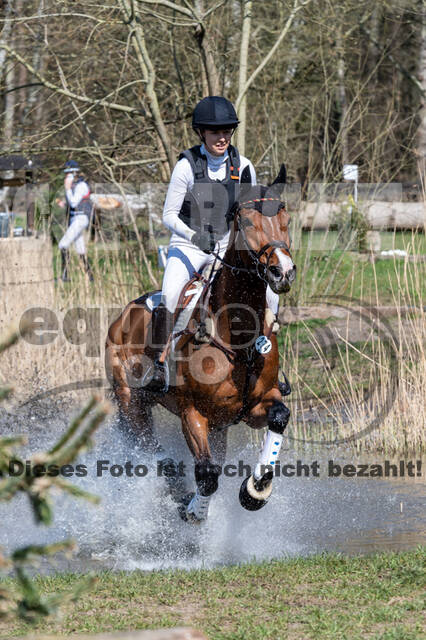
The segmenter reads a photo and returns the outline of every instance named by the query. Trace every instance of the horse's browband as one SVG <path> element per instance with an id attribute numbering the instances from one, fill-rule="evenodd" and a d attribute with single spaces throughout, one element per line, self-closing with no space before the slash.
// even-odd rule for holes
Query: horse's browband
<path id="1" fill-rule="evenodd" d="M 255 205 L 254 209 L 264 215 L 260 208 L 256 208 L 256 203 L 267 202 L 277 202 L 283 205 L 279 207 L 274 215 L 276 215 L 280 210 L 286 206 L 284 202 L 282 202 L 280 198 L 266 197 L 260 198 L 250 200 L 239 204 L 237 209 L 240 210 L 243 208 L 252 208 L 246 205 Z"/>
<path id="2" fill-rule="evenodd" d="M 248 204 L 265 201 L 274 201 L 281 202 L 280 198 L 274 198 L 268 197 L 270 198 L 261 198 L 250 200 L 240 204 L 240 205 L 238 206 L 243 207 Z"/>
<path id="3" fill-rule="evenodd" d="M 270 201 L 281 202 L 281 199 L 279 198 L 257 198 L 259 199 L 255 199 L 244 202 L 239 204 L 239 208 L 242 208 L 249 204 L 266 201 Z M 283 205 L 285 204 L 283 203 L 282 203 Z"/>

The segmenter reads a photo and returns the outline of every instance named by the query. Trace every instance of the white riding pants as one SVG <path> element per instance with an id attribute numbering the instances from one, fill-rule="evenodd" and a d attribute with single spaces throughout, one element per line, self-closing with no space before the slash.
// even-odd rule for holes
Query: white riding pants
<path id="1" fill-rule="evenodd" d="M 67 230 L 59 243 L 59 249 L 68 249 L 73 242 L 77 253 L 80 255 L 86 254 L 84 236 L 83 232 L 89 226 L 89 220 L 87 215 L 83 214 L 79 214 L 74 216 Z"/>
<path id="2" fill-rule="evenodd" d="M 162 286 L 162 302 L 172 314 L 175 311 L 183 286 L 192 278 L 195 272 L 201 273 L 206 266 L 214 263 L 215 257 L 202 251 L 196 247 L 189 241 L 175 234 L 173 234 L 170 242 L 167 261 Z M 279 300 L 279 296 L 271 290 L 268 285 L 266 293 L 266 301 L 267 305 L 276 315 L 278 312 Z M 228 245 L 229 233 L 216 245 L 216 249 L 222 258 Z"/>

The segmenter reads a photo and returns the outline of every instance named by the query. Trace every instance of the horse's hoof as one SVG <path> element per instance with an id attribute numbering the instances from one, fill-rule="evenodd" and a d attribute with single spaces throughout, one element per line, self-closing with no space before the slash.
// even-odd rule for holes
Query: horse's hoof
<path id="1" fill-rule="evenodd" d="M 185 477 L 180 476 L 178 466 L 172 458 L 165 458 L 159 461 L 159 462 L 168 492 L 174 502 L 181 504 L 184 500 L 188 500 L 187 505 L 194 494 L 189 494 L 189 499 L 186 492 L 188 491 L 185 480 Z"/>
<path id="2" fill-rule="evenodd" d="M 261 509 L 267 502 L 272 492 L 272 473 L 268 472 L 257 481 L 255 481 L 253 475 L 251 475 L 243 481 L 240 488 L 239 499 L 241 506 L 247 510 L 254 511 Z"/>
<path id="3" fill-rule="evenodd" d="M 188 494 L 182 498 L 181 503 L 178 507 L 178 512 L 182 520 L 188 523 L 193 524 L 199 525 L 206 521 L 206 518 L 197 518 L 195 514 L 188 512 L 188 506 L 192 500 L 196 493 L 193 492 Z"/>
<path id="4" fill-rule="evenodd" d="M 186 494 L 182 499 L 181 497 L 180 503 L 177 508 L 179 515 L 184 522 L 188 522 L 190 521 L 188 512 L 187 511 L 187 507 L 188 505 L 191 501 L 195 494 L 193 491 L 192 493 Z"/>
<path id="5" fill-rule="evenodd" d="M 197 518 L 192 514 L 187 512 L 187 507 L 182 504 L 178 506 L 178 512 L 182 520 L 190 524 L 194 524 L 198 525 L 204 522 L 205 522 L 205 519 L 201 520 Z"/>

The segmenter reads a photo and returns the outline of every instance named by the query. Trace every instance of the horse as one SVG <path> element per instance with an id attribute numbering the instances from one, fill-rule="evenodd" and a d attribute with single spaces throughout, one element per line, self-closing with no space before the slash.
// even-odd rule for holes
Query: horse
<path id="1" fill-rule="evenodd" d="M 187 328 L 173 334 L 174 376 L 166 393 L 159 395 L 145 389 L 147 371 L 152 369 L 150 345 L 152 306 L 156 292 L 151 292 L 127 305 L 117 320 L 110 326 L 106 343 L 106 369 L 117 400 L 121 419 L 147 451 L 155 451 L 158 446 L 153 427 L 152 408 L 159 403 L 180 418 L 185 439 L 194 459 L 195 493 L 180 497 L 179 512 L 184 521 L 199 523 L 206 519 L 210 500 L 218 488 L 218 481 L 226 451 L 227 428 L 242 421 L 253 429 L 268 428 L 262 450 L 253 473 L 242 481 L 239 495 L 240 505 L 252 512 L 263 507 L 271 494 L 274 464 L 277 459 L 290 412 L 283 399 L 278 380 L 279 358 L 276 335 L 272 331 L 272 322 L 266 308 L 266 289 L 268 284 L 277 293 L 288 292 L 295 278 L 297 269 L 290 254 L 289 214 L 279 196 L 282 188 L 284 165 L 278 177 L 269 188 L 261 185 L 241 185 L 240 194 L 229 221 L 230 229 L 229 242 L 223 258 L 215 254 L 219 266 L 205 287 Z"/>

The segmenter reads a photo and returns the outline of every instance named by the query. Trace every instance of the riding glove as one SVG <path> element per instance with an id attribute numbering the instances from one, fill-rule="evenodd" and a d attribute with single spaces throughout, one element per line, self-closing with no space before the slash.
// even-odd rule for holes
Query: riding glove
<path id="1" fill-rule="evenodd" d="M 202 231 L 196 231 L 192 237 L 191 242 L 205 253 L 209 254 L 213 252 L 216 244 L 214 237 L 212 233 L 208 231 L 200 232 Z"/>

